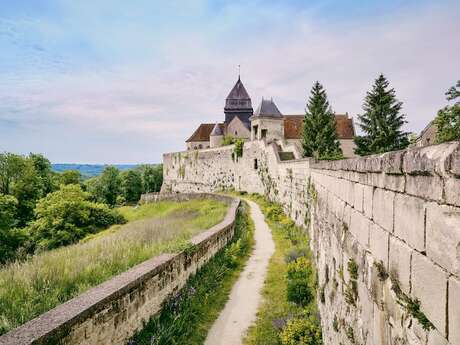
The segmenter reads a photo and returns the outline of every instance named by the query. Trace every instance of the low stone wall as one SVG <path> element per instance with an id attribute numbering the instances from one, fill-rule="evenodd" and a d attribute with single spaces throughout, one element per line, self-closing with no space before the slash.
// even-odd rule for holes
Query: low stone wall
<path id="1" fill-rule="evenodd" d="M 164 155 L 165 182 L 164 191 L 213 191 L 228 188 L 262 194 L 284 206 L 285 210 L 297 224 L 304 226 L 309 232 L 319 274 L 319 303 L 325 344 L 406 344 L 415 345 L 438 344 L 460 344 L 460 143 L 456 142 L 345 160 L 316 162 L 309 159 L 280 161 L 274 145 L 261 142 L 246 142 L 242 156 L 237 160 L 231 159 L 232 147 L 191 152 L 186 157 L 182 152 Z M 357 279 L 349 275 L 348 264 L 358 266 Z M 435 327 L 427 330 L 421 326 L 427 320 Z M 417 314 L 417 302 L 421 308 Z"/>
<path id="2" fill-rule="evenodd" d="M 181 201 L 193 198 L 215 198 L 228 202 L 230 206 L 225 219 L 220 223 L 208 230 L 194 237 L 190 242 L 195 246 L 193 251 L 188 251 L 176 254 L 164 254 L 153 258 L 61 305 L 1 337 L 0 344 L 5 345 L 44 344 L 123 344 L 155 314 L 160 311 L 165 300 L 184 286 L 188 278 L 193 274 L 231 240 L 233 236 L 236 216 L 239 200 L 234 198 L 203 194 L 198 195 L 177 195 L 161 196 L 161 200 L 176 200 Z"/>

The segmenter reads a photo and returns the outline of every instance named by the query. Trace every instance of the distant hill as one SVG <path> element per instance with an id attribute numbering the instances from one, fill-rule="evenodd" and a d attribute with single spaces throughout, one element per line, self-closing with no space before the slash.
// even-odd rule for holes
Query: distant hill
<path id="1" fill-rule="evenodd" d="M 77 170 L 81 173 L 84 178 L 88 178 L 96 176 L 102 173 L 103 169 L 108 165 L 100 164 L 65 164 L 60 163 L 56 164 L 52 164 L 52 169 L 56 172 L 62 172 L 68 170 Z M 139 165 L 133 164 L 114 164 L 114 166 L 121 170 L 125 170 L 132 169 Z"/>

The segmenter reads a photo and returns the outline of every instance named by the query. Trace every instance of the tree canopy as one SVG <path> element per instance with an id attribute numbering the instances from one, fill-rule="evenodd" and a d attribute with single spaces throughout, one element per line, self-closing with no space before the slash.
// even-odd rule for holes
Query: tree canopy
<path id="1" fill-rule="evenodd" d="M 354 139 L 356 146 L 355 153 L 361 155 L 365 155 L 403 149 L 409 145 L 408 133 L 402 130 L 402 126 L 406 123 L 404 114 L 401 114 L 402 104 L 396 97 L 396 93 L 394 89 L 389 87 L 389 83 L 382 73 L 375 81 L 371 91 L 367 92 L 363 105 L 363 114 L 358 115 L 359 125 L 364 134 L 362 136 L 358 136 Z"/>
<path id="2" fill-rule="evenodd" d="M 460 139 L 460 80 L 458 80 L 456 86 L 451 87 L 446 93 L 447 99 L 449 101 L 455 101 L 454 105 L 444 107 L 443 109 L 439 110 L 434 122 L 437 128 L 436 141 L 438 143 Z"/>
<path id="3" fill-rule="evenodd" d="M 312 88 L 310 96 L 307 104 L 303 127 L 302 144 L 304 156 L 313 157 L 320 159 L 327 159 L 342 158 L 342 153 L 336 131 L 336 124 L 334 115 L 328 101 L 326 91 L 321 84 L 317 81 Z"/>

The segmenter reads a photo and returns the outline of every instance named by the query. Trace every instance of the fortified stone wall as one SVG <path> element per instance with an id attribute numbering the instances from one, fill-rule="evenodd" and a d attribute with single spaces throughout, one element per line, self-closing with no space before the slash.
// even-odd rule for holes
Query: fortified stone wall
<path id="1" fill-rule="evenodd" d="M 0 337 L 0 345 L 46 344 L 91 345 L 97 344 L 101 345 L 126 344 L 127 340 L 148 321 L 150 317 L 160 311 L 163 303 L 166 299 L 185 285 L 187 279 L 229 242 L 233 236 L 236 213 L 240 201 L 232 198 L 201 194 L 189 196 L 165 195 L 153 199 L 160 200 L 169 199 L 181 201 L 192 198 L 209 197 L 227 201 L 231 204 L 224 220 L 209 230 L 194 237 L 190 242 L 194 245 L 194 249 L 177 254 L 164 254 L 151 259 L 65 303 L 12 331 Z M 149 202 L 150 197 L 145 197 L 145 202 Z"/>
<path id="2" fill-rule="evenodd" d="M 235 158 L 232 146 L 186 153 L 164 154 L 164 191 L 185 192 L 215 191 L 229 189 L 260 193 L 284 205 L 285 210 L 297 224 L 305 226 L 309 233 L 319 275 L 318 302 L 321 315 L 325 344 L 344 344 L 460 344 L 460 143 L 456 142 L 377 155 L 330 162 L 317 162 L 307 159 L 280 161 L 276 146 L 259 141 L 245 143 L 242 157 Z"/>

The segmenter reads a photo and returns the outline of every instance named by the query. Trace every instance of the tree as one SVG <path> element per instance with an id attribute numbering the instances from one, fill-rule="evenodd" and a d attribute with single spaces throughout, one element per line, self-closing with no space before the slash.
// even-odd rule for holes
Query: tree
<path id="1" fill-rule="evenodd" d="M 66 170 L 60 174 L 60 184 L 68 185 L 71 184 L 75 184 L 80 185 L 82 181 L 82 177 L 80 171 L 76 170 Z"/>
<path id="2" fill-rule="evenodd" d="M 140 172 L 136 170 L 133 169 L 123 172 L 122 176 L 123 178 L 123 196 L 127 202 L 137 202 L 140 198 L 143 191 L 142 177 Z"/>
<path id="3" fill-rule="evenodd" d="M 34 166 L 35 170 L 41 181 L 43 192 L 42 194 L 44 195 L 57 189 L 58 187 L 53 184 L 53 174 L 50 161 L 42 155 L 38 154 L 30 153 L 29 158 L 32 162 Z"/>
<path id="4" fill-rule="evenodd" d="M 355 153 L 362 155 L 387 152 L 406 148 L 409 144 L 408 133 L 401 130 L 402 126 L 406 123 L 404 114 L 401 114 L 402 104 L 396 97 L 394 88 L 389 88 L 389 81 L 381 74 L 375 81 L 371 91 L 367 91 L 363 106 L 364 114 L 358 115 L 359 125 L 365 135 L 358 136 L 354 139 L 356 146 Z"/>
<path id="5" fill-rule="evenodd" d="M 446 92 L 447 100 L 452 101 L 459 99 L 451 106 L 447 106 L 440 110 L 439 110 L 436 118 L 434 122 L 437 128 L 436 141 L 438 143 L 460 139 L 460 79 L 456 85 L 452 87 Z"/>
<path id="6" fill-rule="evenodd" d="M 60 190 L 50 193 L 45 197 L 39 201 L 35 210 L 36 219 L 32 221 L 28 229 L 34 245 L 43 249 L 49 249 L 73 243 L 90 233 L 93 233 L 112 224 L 124 222 L 124 218 L 115 210 L 111 209 L 106 205 L 89 201 L 90 196 L 89 193 L 83 192 L 79 185 L 71 184 L 69 185 L 61 185 Z"/>
<path id="7" fill-rule="evenodd" d="M 7 194 L 11 194 L 11 185 L 17 180 L 21 177 L 22 171 L 26 164 L 26 160 L 22 156 L 6 152 L 0 154 L 0 193 Z"/>
<path id="8" fill-rule="evenodd" d="M 149 165 L 145 166 L 143 170 L 143 184 L 145 193 L 156 192 L 160 192 L 163 181 L 163 166 L 164 165 L 160 164 L 155 166 Z"/>
<path id="9" fill-rule="evenodd" d="M 332 111 L 328 101 L 326 92 L 322 85 L 317 81 L 312 88 L 310 97 L 307 104 L 303 127 L 302 144 L 304 156 L 310 157 L 314 157 L 318 159 L 325 159 L 338 158 L 342 157 L 342 152 L 337 138 L 335 117 Z"/>
<path id="10" fill-rule="evenodd" d="M 16 216 L 18 202 L 16 198 L 9 195 L 0 194 L 0 263 L 4 263 L 15 258 L 15 252 L 22 242 L 22 238 L 20 232 L 15 227 L 17 223 Z"/>
<path id="11" fill-rule="evenodd" d="M 99 186 L 98 190 L 102 197 L 103 201 L 107 203 L 108 205 L 112 206 L 116 205 L 117 196 L 121 195 L 121 182 L 122 182 L 119 169 L 113 166 L 109 166 L 104 169 L 102 174 L 98 179 Z"/>

